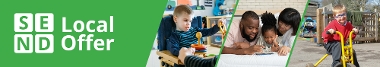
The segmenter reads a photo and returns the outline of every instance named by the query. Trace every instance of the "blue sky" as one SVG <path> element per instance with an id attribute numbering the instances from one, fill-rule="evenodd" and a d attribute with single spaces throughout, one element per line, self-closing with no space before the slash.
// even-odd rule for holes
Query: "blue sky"
<path id="1" fill-rule="evenodd" d="M 368 0 L 367 5 L 377 5 L 379 2 L 379 0 Z"/>

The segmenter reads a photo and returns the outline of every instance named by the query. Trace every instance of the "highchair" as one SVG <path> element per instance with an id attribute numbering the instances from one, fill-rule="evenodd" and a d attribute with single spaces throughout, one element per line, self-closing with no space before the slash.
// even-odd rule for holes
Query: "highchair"
<path id="1" fill-rule="evenodd" d="M 161 67 L 164 67 L 165 65 L 168 66 L 174 66 L 175 64 L 179 65 L 183 65 L 183 62 L 179 62 L 181 61 L 178 59 L 179 58 L 173 55 L 167 50 L 162 50 L 164 51 L 157 51 L 157 53 L 160 57 L 160 61 L 164 63 L 164 64 L 161 65 Z M 206 50 L 206 46 L 202 44 L 200 44 L 200 39 L 202 36 L 203 35 L 199 32 L 197 32 L 196 36 L 198 39 L 198 44 L 192 44 L 191 47 L 195 48 L 197 50 Z M 195 52 L 195 54 L 194 55 L 202 57 L 206 57 L 206 53 L 204 52 Z"/>
<path id="2" fill-rule="evenodd" d="M 174 67 L 174 65 L 183 65 L 182 61 L 181 63 L 177 56 L 175 56 L 168 51 L 166 47 L 168 46 L 166 41 L 174 30 L 176 29 L 175 27 L 175 23 L 171 23 L 175 21 L 173 21 L 173 15 L 168 15 L 163 18 L 162 19 L 159 27 L 157 41 L 158 39 L 158 47 L 159 51 L 157 51 L 157 55 L 159 55 L 160 63 L 161 63 L 161 67 L 167 66 L 172 67 Z M 202 18 L 203 17 L 199 16 L 194 17 L 194 18 L 191 23 L 191 27 L 197 27 L 202 28 Z M 206 53 L 204 52 L 197 52 L 194 54 L 200 56 L 205 57 L 206 55 Z M 204 47 L 204 45 L 191 45 L 195 47 L 195 46 L 200 47 Z M 198 39 L 198 43 L 200 44 L 201 39 L 197 37 Z M 200 36 L 202 35 L 198 35 L 196 36 Z"/>

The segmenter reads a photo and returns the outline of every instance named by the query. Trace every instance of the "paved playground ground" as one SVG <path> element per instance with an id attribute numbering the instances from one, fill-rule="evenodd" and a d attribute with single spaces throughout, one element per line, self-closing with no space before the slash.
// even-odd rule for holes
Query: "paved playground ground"
<path id="1" fill-rule="evenodd" d="M 317 44 L 303 39 L 298 38 L 294 47 L 293 52 L 291 56 L 290 61 L 288 67 L 302 67 L 306 66 L 307 63 L 316 63 L 326 52 L 326 50 L 322 47 L 324 46 L 317 46 Z M 354 44 L 353 46 L 356 51 L 357 55 L 358 61 L 361 67 L 376 67 L 380 66 L 380 43 L 366 43 L 362 44 Z M 318 67 L 331 67 L 332 59 L 331 55 L 330 57 L 329 55 L 325 60 L 318 65 Z"/>

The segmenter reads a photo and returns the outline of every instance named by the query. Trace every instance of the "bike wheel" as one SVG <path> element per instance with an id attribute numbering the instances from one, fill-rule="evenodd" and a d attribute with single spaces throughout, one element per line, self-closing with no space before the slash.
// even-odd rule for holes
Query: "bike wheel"
<path id="1" fill-rule="evenodd" d="M 356 67 L 354 64 L 350 63 L 346 63 L 346 67 Z M 341 63 L 339 63 L 334 66 L 335 67 L 343 67 L 343 64 Z"/>

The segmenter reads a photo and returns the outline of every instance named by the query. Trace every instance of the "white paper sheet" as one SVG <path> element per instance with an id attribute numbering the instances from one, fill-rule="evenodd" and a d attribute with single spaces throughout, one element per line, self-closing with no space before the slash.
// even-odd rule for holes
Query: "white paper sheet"
<path id="1" fill-rule="evenodd" d="M 279 56 L 277 55 L 279 54 L 275 53 L 271 55 L 241 55 L 227 54 L 223 54 L 221 55 L 217 66 L 220 67 L 285 67 L 286 65 L 287 60 L 289 55 L 287 56 Z"/>

